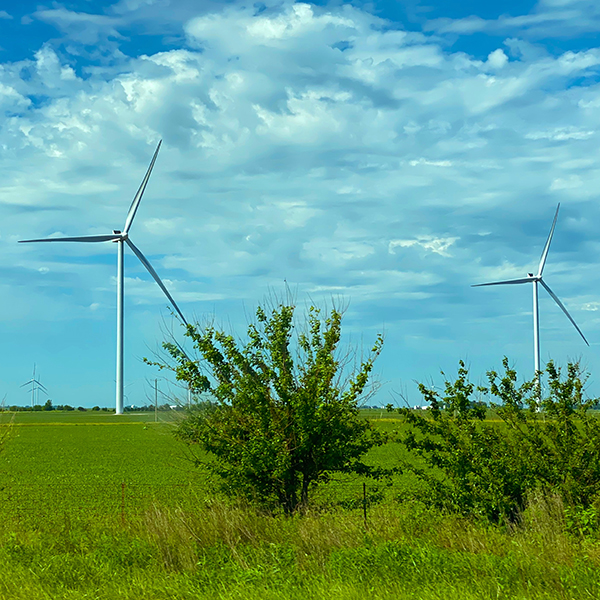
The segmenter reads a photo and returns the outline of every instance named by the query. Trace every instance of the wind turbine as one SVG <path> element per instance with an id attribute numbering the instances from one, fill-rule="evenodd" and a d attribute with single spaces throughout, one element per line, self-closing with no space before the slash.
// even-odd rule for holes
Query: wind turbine
<path id="1" fill-rule="evenodd" d="M 477 287 L 499 285 L 509 285 L 516 284 L 533 283 L 533 315 L 534 337 L 534 360 L 536 376 L 539 383 L 540 361 L 539 321 L 538 298 L 538 282 L 544 288 L 571 322 L 588 346 L 590 345 L 582 332 L 574 320 L 560 300 L 545 282 L 542 277 L 543 272 L 557 220 L 560 204 L 560 202 L 557 207 L 551 229 L 540 259 L 537 275 L 531 273 L 525 278 L 487 283 L 473 285 L 472 287 Z"/>
<path id="2" fill-rule="evenodd" d="M 160 140 L 146 173 L 129 209 L 123 230 L 113 230 L 112 234 L 82 236 L 74 237 L 51 238 L 23 240 L 19 243 L 46 242 L 80 242 L 89 243 L 112 242 L 117 243 L 117 352 L 116 377 L 116 414 L 123 414 L 123 408 L 124 322 L 124 244 L 126 243 L 155 280 L 185 324 L 188 325 L 181 311 L 156 272 L 152 266 L 142 253 L 133 243 L 129 237 L 129 232 L 155 163 L 162 141 Z"/>
<path id="3" fill-rule="evenodd" d="M 31 388 L 32 399 L 31 397 L 31 407 L 34 408 L 36 396 L 35 392 L 38 391 L 38 400 L 39 398 L 39 390 L 41 389 L 47 393 L 48 391 L 41 383 L 36 377 L 35 373 L 36 367 L 35 363 L 34 363 L 32 379 L 25 383 L 19 387 L 24 387 L 29 385 L 33 386 Z"/>

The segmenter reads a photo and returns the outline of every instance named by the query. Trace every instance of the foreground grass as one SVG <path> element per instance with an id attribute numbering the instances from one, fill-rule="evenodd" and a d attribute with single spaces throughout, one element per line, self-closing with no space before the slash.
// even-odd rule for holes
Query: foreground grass
<path id="1" fill-rule="evenodd" d="M 362 518 L 362 482 L 336 481 L 316 494 L 313 512 L 293 518 L 266 515 L 217 500 L 203 475 L 186 462 L 185 449 L 171 436 L 172 424 L 149 422 L 154 416 L 93 414 L 41 415 L 37 413 L 5 422 L 10 432 L 0 460 L 0 599 L 215 599 L 419 599 L 587 599 L 600 597 L 600 543 L 591 538 L 585 540 L 568 533 L 559 500 L 534 499 L 519 525 L 508 528 L 491 527 L 431 511 L 420 503 L 405 500 L 414 482 L 408 478 L 380 491 L 370 483 L 367 528 Z M 373 464 L 392 465 L 400 458 L 401 449 L 391 444 L 372 453 Z M 381 426 L 390 429 L 397 426 L 394 420 L 382 420 Z"/>
<path id="2" fill-rule="evenodd" d="M 350 599 L 369 598 L 444 599 L 489 599 L 600 598 L 600 545 L 565 534 L 559 504 L 538 500 L 529 510 L 521 524 L 509 530 L 488 528 L 449 516 L 436 515 L 417 504 L 400 507 L 380 507 L 373 511 L 366 530 L 359 512 L 312 513 L 296 518 L 273 517 L 219 503 L 206 504 L 191 513 L 155 505 L 122 527 L 114 520 L 72 519 L 58 515 L 34 528 L 4 524 L 0 537 L 0 598 L 91 598 L 102 599 L 117 598 L 146 599 L 173 598 Z"/>

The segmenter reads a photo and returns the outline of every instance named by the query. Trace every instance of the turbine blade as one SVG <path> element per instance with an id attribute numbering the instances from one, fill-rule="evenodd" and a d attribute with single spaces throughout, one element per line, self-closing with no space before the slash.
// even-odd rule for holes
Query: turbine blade
<path id="1" fill-rule="evenodd" d="M 20 387 L 24 387 L 32 383 L 32 380 L 29 381 L 21 385 Z"/>
<path id="2" fill-rule="evenodd" d="M 152 171 L 160 148 L 163 140 L 160 140 L 144 178 L 133 200 L 127 215 L 123 232 L 128 233 L 142 198 Z"/>
<path id="3" fill-rule="evenodd" d="M 187 322 L 181 311 L 158 275 L 152 266 L 142 253 L 133 243 L 128 237 L 126 240 L 127 243 L 143 265 L 145 266 L 148 271 L 165 294 L 183 321 L 187 326 Z"/>
<path id="4" fill-rule="evenodd" d="M 477 284 L 472 285 L 471 287 L 494 286 L 494 285 L 517 284 L 528 283 L 534 281 L 534 278 L 523 278 L 519 279 L 502 281 L 496 282 Z"/>
<path id="5" fill-rule="evenodd" d="M 589 346 L 589 343 L 580 329 L 572 317 L 569 313 L 566 308 L 545 282 L 543 280 L 539 280 L 541 284 L 562 310 L 568 318 L 579 333 L 587 345 Z"/>
<path id="6" fill-rule="evenodd" d="M 560 206 L 560 202 L 558 204 L 554 218 L 549 235 L 544 248 L 540 261 L 538 269 L 538 277 L 541 277 L 545 264 L 549 250 L 550 244 L 552 239 L 556 224 L 559 210 Z"/>
<path id="7" fill-rule="evenodd" d="M 97 235 L 73 237 L 55 238 L 32 239 L 28 240 L 20 240 L 19 243 L 46 242 L 101 242 L 117 240 L 121 238 L 121 234 L 107 234 L 105 235 Z"/>

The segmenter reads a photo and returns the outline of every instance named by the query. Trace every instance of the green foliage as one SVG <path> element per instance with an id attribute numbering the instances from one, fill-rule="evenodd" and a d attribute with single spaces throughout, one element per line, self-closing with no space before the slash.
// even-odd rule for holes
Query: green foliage
<path id="1" fill-rule="evenodd" d="M 598 509 L 594 506 L 586 508 L 578 507 L 566 507 L 564 513 L 566 530 L 571 534 L 583 538 L 591 538 L 595 536 L 598 530 L 599 518 Z"/>
<path id="2" fill-rule="evenodd" d="M 294 306 L 281 304 L 268 314 L 260 306 L 256 313 L 256 323 L 249 326 L 247 343 L 240 347 L 233 337 L 211 327 L 202 330 L 189 325 L 186 334 L 193 342 L 201 357 L 199 362 L 192 361 L 178 345 L 170 343 L 163 344 L 176 363 L 175 370 L 178 379 L 187 382 L 193 391 L 211 394 L 214 402 L 189 415 L 180 426 L 178 436 L 191 444 L 197 444 L 214 458 L 206 463 L 208 468 L 219 476 L 225 492 L 265 507 L 281 507 L 288 515 L 307 505 L 310 490 L 335 472 L 377 474 L 378 470 L 363 463 L 360 458 L 371 448 L 384 442 L 384 438 L 368 421 L 360 417 L 358 403 L 365 390 L 374 361 L 381 351 L 383 340 L 379 335 L 370 355 L 343 384 L 341 380 L 344 374 L 338 351 L 341 335 L 342 314 L 335 310 L 323 321 L 317 308 L 310 307 L 305 330 L 294 337 Z"/>
<path id="3" fill-rule="evenodd" d="M 576 363 L 568 363 L 565 377 L 561 377 L 561 371 L 551 360 L 547 365 L 547 395 L 541 399 L 532 382 L 516 388 L 516 373 L 508 368 L 505 359 L 505 375 L 501 380 L 495 372 L 489 372 L 491 393 L 501 401 L 498 411 L 499 415 L 514 433 L 516 446 L 536 485 L 546 492 L 559 493 L 566 505 L 587 508 L 593 505 L 600 496 L 600 420 L 589 411 L 598 403 L 597 399 L 585 398 L 584 389 L 587 377 Z"/>
<path id="4" fill-rule="evenodd" d="M 386 503 L 368 507 L 368 531 L 364 527 L 362 509 L 331 508 L 289 518 L 235 506 L 207 496 L 207 485 L 197 471 L 182 468 L 181 446 L 170 433 L 170 422 L 153 423 L 154 415 L 113 415 L 104 411 L 29 412 L 3 416 L 3 428 L 14 418 L 15 433 L 6 445 L 0 479 L 0 598 L 14 600 L 49 599 L 151 599 L 176 598 L 182 600 L 261 598 L 268 600 L 344 600 L 370 598 L 381 600 L 416 599 L 580 600 L 600 597 L 600 544 L 579 541 L 580 536 L 593 536 L 596 531 L 596 510 L 567 508 L 563 524 L 561 504 L 541 500 L 538 506 L 529 504 L 522 521 L 509 529 L 441 513 L 420 502 Z M 398 448 L 390 443 L 373 449 L 379 461 L 394 461 Z M 374 423 L 389 430 L 398 423 L 376 411 Z M 318 491 L 337 499 L 341 489 L 332 482 Z M 126 481 L 125 522 L 121 520 L 121 481 Z M 175 413 L 164 413 L 161 418 L 176 418 Z M 186 500 L 188 492 L 202 494 Z"/>
<path id="5" fill-rule="evenodd" d="M 426 416 L 407 409 L 399 409 L 410 428 L 402 440 L 405 446 L 423 459 L 430 469 L 420 469 L 412 465 L 406 465 L 428 483 L 430 498 L 436 504 L 458 512 L 483 516 L 492 521 L 512 520 L 523 511 L 528 497 L 534 490 L 560 495 L 567 506 L 589 508 L 600 496 L 600 423 L 589 411 L 598 400 L 584 398 L 585 379 L 577 364 L 568 364 L 565 378 L 552 361 L 546 366 L 547 394 L 542 399 L 536 379 L 517 385 L 517 375 L 504 358 L 502 377 L 494 371 L 488 372 L 489 388 L 477 388 L 469 382 L 467 369 L 461 360 L 456 382 L 446 381 L 443 394 L 420 384 L 420 391 L 431 407 Z M 491 394 L 494 400 L 492 405 L 502 422 L 496 423 L 485 422 L 487 405 L 472 399 L 476 391 Z"/>

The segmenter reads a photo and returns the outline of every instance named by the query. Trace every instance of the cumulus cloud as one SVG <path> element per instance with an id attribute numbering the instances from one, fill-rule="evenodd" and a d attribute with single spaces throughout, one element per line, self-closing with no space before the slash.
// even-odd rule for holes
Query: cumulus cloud
<path id="1" fill-rule="evenodd" d="M 436 33 L 412 32 L 352 4 L 318 6 L 287 2 L 259 9 L 238 2 L 205 4 L 181 23 L 179 42 L 152 52 L 132 52 L 126 38 L 136 23 L 145 22 L 164 4 L 124 0 L 98 16 L 58 7 L 33 14 L 61 31 L 61 43 L 43 42 L 30 59 L 0 63 L 0 205 L 6 212 L 0 245 L 27 285 L 42 278 L 39 269 L 45 267 L 44 285 L 30 301 L 30 314 L 38 314 L 50 294 L 67 315 L 71 305 L 80 307 L 82 318 L 95 318 L 114 307 L 115 246 L 109 243 L 16 248 L 18 238 L 105 233 L 122 228 L 129 206 L 160 138 L 163 146 L 130 234 L 168 284 L 184 311 L 230 311 L 234 300 L 252 304 L 287 281 L 315 295 L 342 293 L 352 299 L 356 327 L 372 328 L 389 322 L 398 348 L 422 339 L 462 339 L 466 331 L 479 331 L 473 317 L 527 310 L 517 300 L 474 297 L 468 287 L 478 279 L 521 276 L 541 250 L 557 200 L 564 202 L 552 252 L 575 271 L 579 266 L 574 256 L 592 240 L 599 211 L 593 201 L 599 182 L 597 146 L 600 50 L 575 48 L 553 55 L 513 37 L 515 27 L 529 33 L 544 11 L 584 9 L 579 5 L 542 4 L 526 23 L 511 22 L 513 39 L 481 60 L 448 46 L 439 36 L 443 31 L 463 35 L 492 26 L 480 18 L 434 24 Z M 127 290 L 133 306 L 164 308 L 164 296 L 134 259 L 127 264 Z M 400 314 L 412 323 L 402 329 Z M 97 55 L 84 47 L 96 44 Z"/>
<path id="2" fill-rule="evenodd" d="M 508 62 L 508 58 L 502 49 L 496 49 L 488 55 L 487 63 L 491 67 L 495 69 L 500 69 L 504 67 Z"/>

